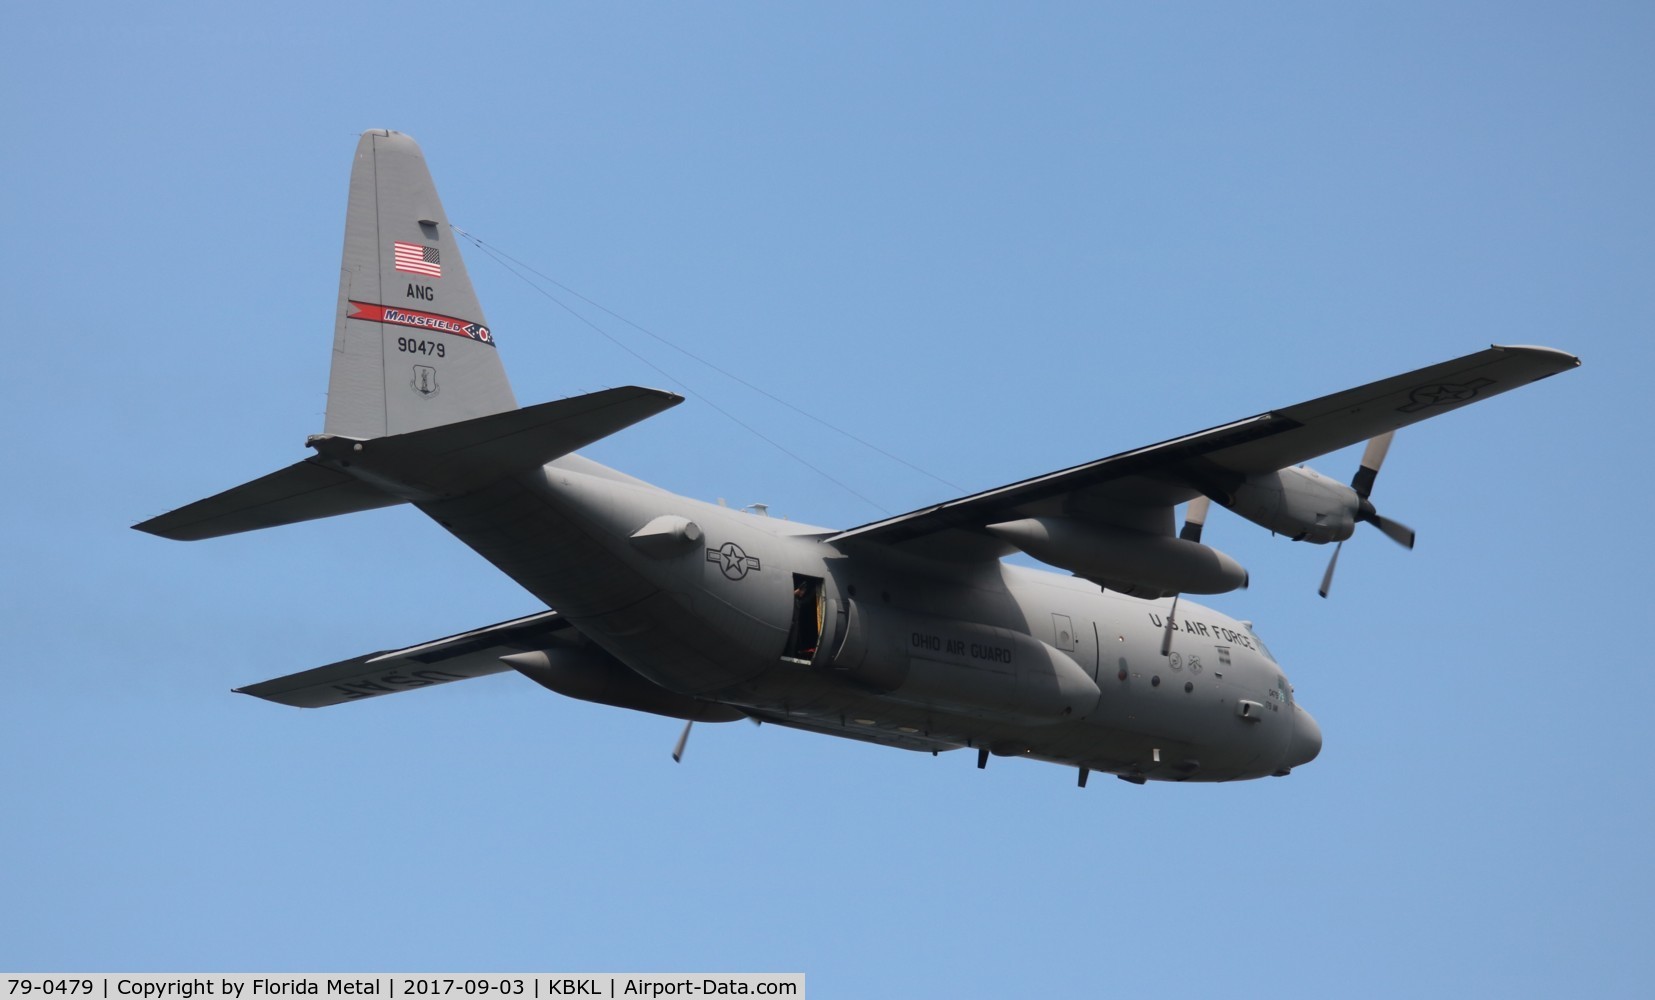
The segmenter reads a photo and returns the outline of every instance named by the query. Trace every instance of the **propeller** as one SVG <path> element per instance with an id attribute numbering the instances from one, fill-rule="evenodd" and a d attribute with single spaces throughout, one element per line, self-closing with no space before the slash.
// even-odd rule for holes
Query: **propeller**
<path id="1" fill-rule="evenodd" d="M 672 753 L 672 758 L 675 763 L 681 762 L 694 721 L 688 720 L 678 740 Z"/>
<path id="2" fill-rule="evenodd" d="M 1323 576 L 1318 593 L 1324 600 L 1328 595 L 1343 542 L 1337 543 Z"/>
<path id="3" fill-rule="evenodd" d="M 1395 434 L 1394 429 L 1369 440 L 1359 467 L 1350 484 L 1360 501 L 1354 520 L 1371 524 L 1393 541 L 1409 549 L 1414 548 L 1415 532 L 1405 525 L 1379 514 L 1370 499 L 1377 475 L 1386 457 Z M 1325 572 L 1318 593 L 1325 599 L 1328 595 L 1343 542 L 1336 545 Z"/>
<path id="4" fill-rule="evenodd" d="M 685 753 L 687 742 L 695 720 L 691 719 L 687 721 L 676 743 L 672 753 L 672 758 L 675 763 L 680 763 Z M 762 726 L 762 720 L 756 717 L 748 716 L 749 721 L 756 727 Z"/>
<path id="5" fill-rule="evenodd" d="M 1169 656 L 1171 648 L 1172 634 L 1175 627 L 1175 618 L 1179 595 L 1174 593 L 1173 601 L 1168 613 L 1161 648 L 1161 655 L 1165 657 Z"/>
<path id="6" fill-rule="evenodd" d="M 1200 543 L 1205 521 L 1210 511 L 1211 499 L 1203 494 L 1191 500 L 1186 508 L 1186 516 L 1184 525 L 1179 534 L 1180 539 L 1196 543 Z M 1168 614 L 1162 642 L 1161 653 L 1162 657 L 1169 656 L 1179 595 L 1175 594 Z"/>
<path id="7" fill-rule="evenodd" d="M 1211 501 L 1209 497 L 1203 494 L 1191 500 L 1187 506 L 1185 523 L 1179 536 L 1183 540 L 1200 543 L 1205 522 L 1210 510 Z"/>

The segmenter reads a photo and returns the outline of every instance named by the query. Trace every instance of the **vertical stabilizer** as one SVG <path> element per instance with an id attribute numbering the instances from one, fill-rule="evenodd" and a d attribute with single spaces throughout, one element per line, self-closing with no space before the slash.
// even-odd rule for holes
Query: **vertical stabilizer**
<path id="1" fill-rule="evenodd" d="M 404 433 L 517 408 L 495 345 L 418 144 L 406 134 L 375 129 L 362 134 L 351 177 L 325 429 L 328 434 L 364 439 Z"/>

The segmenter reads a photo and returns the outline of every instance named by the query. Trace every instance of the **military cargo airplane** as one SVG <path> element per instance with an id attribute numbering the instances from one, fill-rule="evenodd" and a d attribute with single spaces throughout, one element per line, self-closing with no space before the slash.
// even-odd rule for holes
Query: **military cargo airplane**
<path id="1" fill-rule="evenodd" d="M 1414 532 L 1377 512 L 1370 495 L 1394 430 L 1578 366 L 1578 358 L 1552 348 L 1499 346 L 1277 410 L 845 530 L 815 527 L 679 496 L 576 455 L 576 450 L 684 401 L 671 392 L 627 386 L 519 408 L 419 146 L 407 134 L 372 130 L 361 137 L 352 170 L 324 432 L 306 440 L 314 454 L 281 470 L 135 526 L 158 536 L 190 541 L 409 502 L 543 602 L 551 610 L 399 649 L 373 653 L 237 689 L 281 704 L 317 708 L 512 670 L 565 696 L 687 720 L 674 759 L 694 723 L 747 719 L 910 750 L 1025 757 L 1075 768 L 1080 786 L 1094 770 L 1129 780 L 1223 781 L 1285 775 L 1320 753 L 1321 731 L 1252 625 L 1180 597 L 1242 588 L 1248 572 L 1200 539 L 1210 500 L 1291 540 L 1336 545 L 1322 588 L 1325 597 L 1340 546 L 1362 521 L 1410 547 Z M 1300 464 L 1367 439 L 1369 446 L 1349 486 Z M 1062 574 L 1003 562 L 1020 551 Z M 1175 530 L 1179 504 L 1189 504 L 1183 530 Z"/>

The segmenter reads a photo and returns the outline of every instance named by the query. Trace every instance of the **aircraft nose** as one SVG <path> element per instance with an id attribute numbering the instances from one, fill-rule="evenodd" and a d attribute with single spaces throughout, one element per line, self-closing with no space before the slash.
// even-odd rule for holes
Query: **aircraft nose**
<path id="1" fill-rule="evenodd" d="M 1322 747 L 1322 734 L 1319 726 L 1311 714 L 1301 706 L 1295 705 L 1293 731 L 1283 766 L 1288 769 L 1309 763 L 1317 757 Z"/>

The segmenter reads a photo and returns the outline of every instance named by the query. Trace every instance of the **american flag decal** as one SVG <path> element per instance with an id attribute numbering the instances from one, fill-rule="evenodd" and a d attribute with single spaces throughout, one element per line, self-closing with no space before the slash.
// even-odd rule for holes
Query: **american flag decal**
<path id="1" fill-rule="evenodd" d="M 432 277 L 441 277 L 442 273 L 438 248 L 394 241 L 395 270 L 425 275 Z"/>

